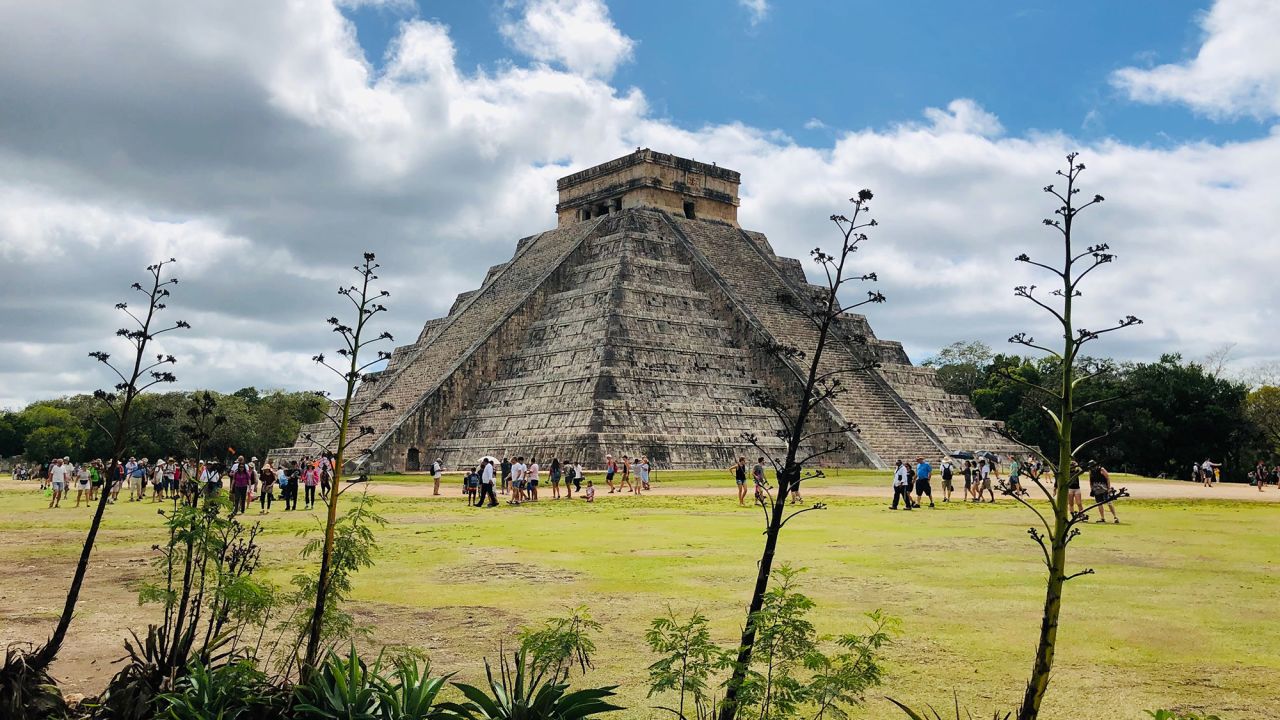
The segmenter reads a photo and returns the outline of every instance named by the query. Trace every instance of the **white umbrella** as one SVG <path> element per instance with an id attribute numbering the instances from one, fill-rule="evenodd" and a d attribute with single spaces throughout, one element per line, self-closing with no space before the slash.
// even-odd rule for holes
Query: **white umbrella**
<path id="1" fill-rule="evenodd" d="M 497 458 L 492 456 L 484 456 L 478 461 L 481 466 L 487 460 L 491 462 L 495 465 L 499 465 L 501 461 Z"/>

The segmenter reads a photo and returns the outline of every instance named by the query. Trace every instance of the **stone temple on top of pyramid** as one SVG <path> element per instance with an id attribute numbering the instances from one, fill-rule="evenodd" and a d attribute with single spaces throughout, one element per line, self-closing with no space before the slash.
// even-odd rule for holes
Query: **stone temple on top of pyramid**
<path id="1" fill-rule="evenodd" d="M 560 178 L 557 228 L 519 239 L 510 260 L 490 267 L 480 288 L 458 295 L 446 317 L 428 320 L 413 343 L 395 348 L 385 369 L 360 387 L 355 400 L 360 408 L 393 404 L 360 420 L 376 432 L 359 438 L 346 454 L 374 471 L 414 471 L 440 457 L 448 468 L 474 464 L 485 455 L 572 459 L 597 468 L 606 455 L 646 455 L 657 468 L 723 467 L 754 451 L 742 437 L 751 432 L 773 453 L 782 449 L 777 418 L 756 399 L 761 388 L 779 397 L 799 394 L 803 369 L 764 350 L 770 342 L 812 349 L 817 333 L 791 300 L 806 291 L 807 279 L 799 260 L 776 255 L 765 235 L 738 227 L 739 172 L 645 149 Z M 864 367 L 870 354 L 880 366 L 843 376 L 847 391 L 822 407 L 815 428 L 857 427 L 842 438 L 843 451 L 822 458 L 825 465 L 890 468 L 898 458 L 935 457 L 957 450 L 1011 452 L 1015 449 L 964 397 L 944 392 L 931 369 L 912 365 L 899 342 L 877 338 L 863 315 L 847 314 L 823 358 L 824 369 Z M 304 427 L 293 447 L 274 450 L 273 458 L 311 456 L 335 440 L 331 422 Z"/>

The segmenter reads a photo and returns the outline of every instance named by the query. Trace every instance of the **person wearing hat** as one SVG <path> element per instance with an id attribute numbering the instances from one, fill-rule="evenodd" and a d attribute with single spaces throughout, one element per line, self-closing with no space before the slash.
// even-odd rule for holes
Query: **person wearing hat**
<path id="1" fill-rule="evenodd" d="M 69 469 L 62 458 L 55 458 L 48 471 L 48 477 L 52 492 L 48 508 L 52 508 L 59 507 L 60 501 L 65 490 L 69 474 Z"/>
<path id="2" fill-rule="evenodd" d="M 271 461 L 268 459 L 264 464 L 258 474 L 260 482 L 259 492 L 260 514 L 265 514 L 269 512 L 272 503 L 274 499 L 274 492 L 277 480 L 276 472 Z"/>

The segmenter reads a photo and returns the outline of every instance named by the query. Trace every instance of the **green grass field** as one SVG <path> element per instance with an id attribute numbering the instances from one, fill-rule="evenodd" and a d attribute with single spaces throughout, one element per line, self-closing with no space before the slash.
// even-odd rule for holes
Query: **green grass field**
<path id="1" fill-rule="evenodd" d="M 645 696 L 646 667 L 652 660 L 642 637 L 650 619 L 671 609 L 680 615 L 699 609 L 712 618 L 718 636 L 728 645 L 740 627 L 761 542 L 760 510 L 737 507 L 729 497 L 615 497 L 590 505 L 579 501 L 484 509 L 465 508 L 451 481 L 445 499 L 386 499 L 379 508 L 391 523 L 381 532 L 378 565 L 358 578 L 356 603 L 379 643 L 406 643 L 426 648 L 438 669 L 476 680 L 484 653 L 493 656 L 518 628 L 583 604 L 605 625 L 590 683 L 619 683 L 628 718 L 664 717 Z M 1225 720 L 1280 717 L 1280 543 L 1280 509 L 1276 505 L 1206 500 L 1143 500 L 1120 505 L 1121 525 L 1090 526 L 1072 548 L 1076 565 L 1098 570 L 1069 584 L 1058 660 L 1045 718 L 1141 718 L 1145 708 L 1168 707 L 1217 711 Z M 888 652 L 889 679 L 857 717 L 898 718 L 883 694 L 915 703 L 950 704 L 953 691 L 977 716 L 1014 707 L 1027 674 L 1044 590 L 1037 549 L 1026 535 L 1030 513 L 1009 501 L 981 506 L 954 504 L 909 513 L 889 511 L 878 498 L 832 498 L 826 511 L 805 514 L 785 529 L 779 559 L 808 569 L 802 588 L 819 604 L 814 618 L 822 633 L 861 630 L 864 613 L 878 608 L 902 619 L 901 632 Z M 83 509 L 46 510 L 38 493 L 0 491 L 0 564 L 18 572 L 0 584 L 0 640 L 33 639 L 49 629 L 89 516 Z M 144 626 L 148 614 L 129 601 L 129 583 L 143 575 L 162 520 L 150 504 L 122 503 L 111 508 L 71 640 L 82 645 L 70 655 L 116 659 L 128 626 Z M 275 512 L 262 519 L 271 574 L 282 584 L 298 566 L 299 530 L 318 527 L 317 514 Z M 657 479 L 690 487 L 724 484 L 724 473 L 670 473 Z M 883 474 L 847 472 L 808 485 L 883 483 Z M 423 483 L 422 477 L 387 477 L 393 483 Z"/>

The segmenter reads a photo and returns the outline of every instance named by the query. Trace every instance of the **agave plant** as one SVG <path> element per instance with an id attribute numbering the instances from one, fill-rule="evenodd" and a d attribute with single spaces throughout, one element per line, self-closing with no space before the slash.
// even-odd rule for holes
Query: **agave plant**
<path id="1" fill-rule="evenodd" d="M 0 673 L 0 717 L 21 720 L 31 718 L 58 717 L 65 713 L 66 705 L 55 681 L 46 669 L 29 663 L 30 653 L 16 646 L 11 646 L 6 649 L 2 665 L 7 672 Z"/>
<path id="2" fill-rule="evenodd" d="M 947 720 L 934 708 L 928 705 L 928 712 L 921 710 L 915 710 L 892 698 L 886 698 L 899 708 L 912 720 Z M 966 709 L 961 709 L 957 694 L 954 698 L 954 720 L 974 720 L 974 715 Z M 1002 715 L 997 711 L 993 711 L 992 720 L 1008 720 L 1013 716 L 1010 711 Z"/>
<path id="3" fill-rule="evenodd" d="M 366 666 L 353 645 L 345 657 L 330 651 L 321 667 L 310 673 L 295 689 L 294 713 L 297 718 L 311 720 L 383 720 L 383 700 L 386 683 L 380 674 L 382 656 L 377 659 L 372 667 Z"/>
<path id="4" fill-rule="evenodd" d="M 384 681 L 381 700 L 382 720 L 445 720 L 457 716 L 436 703 L 439 694 L 450 676 L 430 677 L 429 665 L 421 669 L 416 661 L 405 660 L 398 662 L 391 678 Z"/>
<path id="5" fill-rule="evenodd" d="M 164 709 L 164 717 L 170 720 L 236 720 L 280 716 L 287 703 L 287 694 L 271 685 L 269 679 L 248 660 L 240 660 L 220 667 L 210 668 L 198 662 L 190 663 L 184 675 L 175 684 L 174 690 L 157 697 L 157 705 Z"/>
<path id="6" fill-rule="evenodd" d="M 1153 720 L 1222 720 L 1216 715 L 1203 715 L 1193 712 L 1183 714 L 1173 711 L 1161 709 L 1162 710 L 1147 711 Z"/>
<path id="7" fill-rule="evenodd" d="M 499 678 L 495 678 L 487 659 L 485 663 L 488 692 L 480 688 L 462 683 L 453 683 L 468 700 L 464 703 L 445 703 L 440 709 L 470 720 L 582 720 L 599 714 L 624 709 L 605 700 L 615 695 L 616 686 L 593 688 L 570 692 L 568 683 L 557 682 L 548 673 L 546 668 L 535 668 L 535 664 L 523 649 L 513 654 L 511 663 L 504 656 L 500 669 Z"/>

